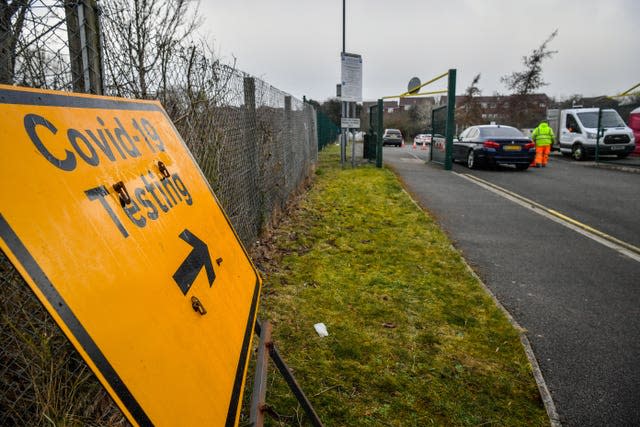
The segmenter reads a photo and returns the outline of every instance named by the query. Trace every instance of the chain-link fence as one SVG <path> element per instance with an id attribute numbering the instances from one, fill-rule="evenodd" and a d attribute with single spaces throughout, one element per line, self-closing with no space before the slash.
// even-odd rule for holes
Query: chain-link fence
<path id="1" fill-rule="evenodd" d="M 103 93 L 109 95 L 160 100 L 202 169 L 245 245 L 250 247 L 262 229 L 306 178 L 315 163 L 319 144 L 317 118 L 313 107 L 218 60 L 206 43 L 188 37 L 196 25 L 189 18 L 189 2 L 174 0 L 159 0 L 132 4 L 124 0 L 97 3 L 93 0 L 18 0 L 0 10 L 0 22 L 15 43 L 3 47 L 3 62 L 8 64 L 0 80 L 30 87 Z M 322 120 L 322 144 L 335 139 L 326 121 Z M 103 74 L 99 84 L 95 84 L 96 74 Z M 101 44 L 104 57 L 98 55 Z"/>
<path id="2" fill-rule="evenodd" d="M 220 63 L 206 43 L 193 40 L 196 18 L 190 19 L 190 2 L 179 0 L 158 0 L 146 2 L 78 0 L 16 0 L 0 3 L 0 82 L 40 88 L 79 91 L 126 97 L 160 100 L 206 176 L 244 245 L 250 247 L 264 229 L 276 220 L 289 199 L 312 173 L 319 149 L 318 118 L 312 106 L 297 99 L 259 79 L 248 76 L 231 65 Z M 128 425 L 122 415 L 5 256 L 0 254 L 0 285 L 2 289 L 0 320 L 0 425 Z M 333 138 L 323 136 L 324 144 Z"/>
<path id="3" fill-rule="evenodd" d="M 67 39 L 65 10 L 63 4 L 44 1 L 13 1 L 10 5 L 2 4 L 0 11 L 0 44 L 2 51 L 2 56 L 0 66 L 0 81 L 4 83 L 11 83 L 40 88 L 56 88 L 67 90 L 72 89 L 69 49 Z"/>
<path id="4" fill-rule="evenodd" d="M 0 426 L 14 426 L 75 425 L 82 426 L 124 426 L 129 424 L 99 383 L 85 363 L 60 331 L 55 323 L 5 256 L 0 251 L 0 285 L 1 289 L 0 310 Z"/>
<path id="5" fill-rule="evenodd" d="M 195 107 L 188 99 L 189 93 L 163 94 L 166 107 L 175 124 L 206 176 L 244 244 L 250 246 L 288 200 L 310 174 L 318 156 L 315 111 L 310 105 L 302 102 L 258 79 L 247 77 L 232 68 L 217 64 L 218 76 L 224 75 L 224 93 L 218 93 L 216 98 L 199 102 Z"/>

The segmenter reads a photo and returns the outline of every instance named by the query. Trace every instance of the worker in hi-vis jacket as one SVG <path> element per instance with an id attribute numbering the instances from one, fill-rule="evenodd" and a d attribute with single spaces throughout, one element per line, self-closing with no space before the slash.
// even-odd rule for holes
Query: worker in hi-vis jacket
<path id="1" fill-rule="evenodd" d="M 536 145 L 536 154 L 532 166 L 538 167 L 546 167 L 549 157 L 550 150 L 555 137 L 552 129 L 546 121 L 542 121 L 534 130 L 532 133 L 532 139 Z"/>

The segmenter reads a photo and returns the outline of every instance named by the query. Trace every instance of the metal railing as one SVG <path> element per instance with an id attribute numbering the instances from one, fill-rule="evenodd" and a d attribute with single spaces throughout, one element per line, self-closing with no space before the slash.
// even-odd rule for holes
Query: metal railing
<path id="1" fill-rule="evenodd" d="M 317 112 L 318 145 L 318 149 L 319 151 L 329 144 L 336 142 L 337 138 L 340 133 L 340 128 L 325 114 L 319 110 Z"/>

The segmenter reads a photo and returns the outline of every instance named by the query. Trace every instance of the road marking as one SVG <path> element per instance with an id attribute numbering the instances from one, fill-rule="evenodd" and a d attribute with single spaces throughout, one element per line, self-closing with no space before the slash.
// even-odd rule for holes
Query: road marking
<path id="1" fill-rule="evenodd" d="M 591 239 L 624 255 L 640 263 L 640 248 L 629 243 L 625 242 L 565 215 L 555 210 L 546 207 L 534 201 L 470 174 L 453 172 L 455 174 L 465 179 L 515 203 L 550 219 Z"/>

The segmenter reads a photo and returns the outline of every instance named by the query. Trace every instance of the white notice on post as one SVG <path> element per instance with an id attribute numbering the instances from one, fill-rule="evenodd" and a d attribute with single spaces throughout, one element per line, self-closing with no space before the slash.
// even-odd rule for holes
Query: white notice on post
<path id="1" fill-rule="evenodd" d="M 360 119 L 358 118 L 343 118 L 345 117 L 341 118 L 341 128 L 352 129 L 359 129 L 360 127 Z"/>
<path id="2" fill-rule="evenodd" d="M 362 59 L 361 55 L 349 53 L 341 53 L 341 65 L 342 95 L 341 100 L 345 102 L 362 102 Z"/>

